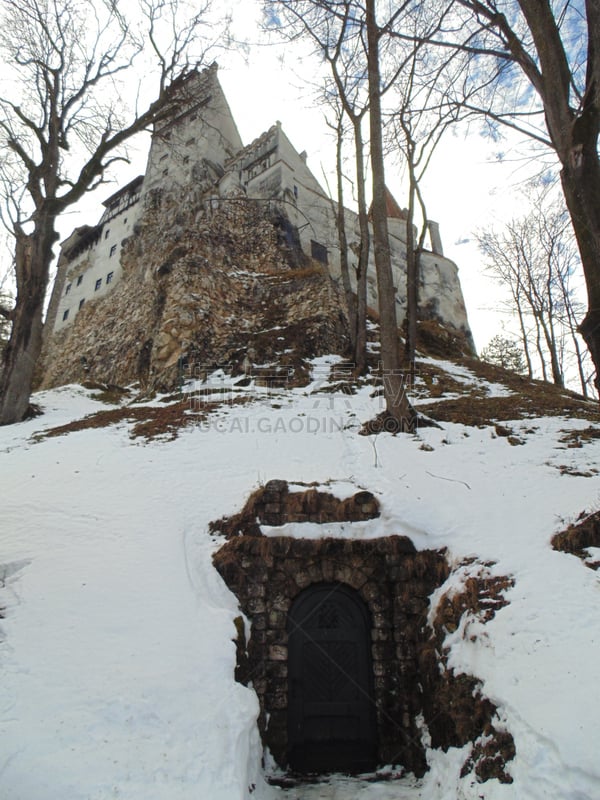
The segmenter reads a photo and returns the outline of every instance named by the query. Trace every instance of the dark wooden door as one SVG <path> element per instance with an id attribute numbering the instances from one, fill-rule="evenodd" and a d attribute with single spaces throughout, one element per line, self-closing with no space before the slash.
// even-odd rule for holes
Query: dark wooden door
<path id="1" fill-rule="evenodd" d="M 356 773 L 373 769 L 376 761 L 375 733 L 370 650 L 370 625 L 368 611 L 358 594 L 353 590 L 340 584 L 329 585 L 319 584 L 304 591 L 293 604 L 288 619 L 288 756 L 291 769 L 301 772 L 326 772 L 339 771 Z"/>

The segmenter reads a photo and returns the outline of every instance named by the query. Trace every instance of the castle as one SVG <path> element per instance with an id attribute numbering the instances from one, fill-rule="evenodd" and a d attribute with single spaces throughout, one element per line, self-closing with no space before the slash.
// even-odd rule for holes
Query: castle
<path id="1" fill-rule="evenodd" d="M 340 289 L 340 255 L 335 215 L 336 207 L 308 168 L 306 152 L 298 153 L 278 122 L 245 148 L 213 66 L 192 74 L 179 86 L 177 112 L 154 129 L 145 175 L 136 178 L 104 201 L 104 212 L 96 225 L 79 227 L 63 242 L 47 317 L 43 384 L 47 386 L 82 379 L 82 370 L 100 381 L 129 381 L 161 373 L 192 351 L 203 361 L 230 359 L 244 344 L 251 349 L 253 334 L 261 332 L 261 312 L 275 305 L 288 308 L 289 314 L 276 322 L 301 326 L 303 313 L 313 320 L 320 316 L 328 331 L 314 334 L 318 340 L 332 336 L 331 346 L 342 338 L 344 298 Z M 432 318 L 472 342 L 456 264 L 444 257 L 437 223 L 428 222 L 432 249 L 422 254 L 419 287 L 419 318 Z M 406 217 L 390 196 L 388 205 L 390 240 L 399 325 L 404 320 L 406 300 Z M 263 297 L 268 278 L 259 283 L 261 249 L 271 277 L 281 266 L 281 252 L 287 252 L 285 269 L 312 266 L 320 274 L 302 305 L 300 282 L 280 281 L 268 298 Z M 242 343 L 229 340 L 216 321 L 227 321 L 227 298 L 214 296 L 215 283 L 230 283 L 234 274 L 241 285 L 232 285 L 229 300 L 247 335 Z M 359 235 L 357 214 L 346 210 L 351 273 L 356 265 Z M 377 309 L 377 289 L 372 251 L 368 271 L 368 305 Z M 259 229 L 263 234 L 246 253 L 238 235 L 243 228 L 256 239 Z M 138 325 L 128 344 L 137 351 L 126 356 L 127 319 Z M 195 269 L 213 269 L 199 284 Z M 242 312 L 244 303 L 255 317 L 253 323 Z M 201 339 L 213 324 L 211 342 Z M 156 306 L 150 316 L 143 307 Z"/>

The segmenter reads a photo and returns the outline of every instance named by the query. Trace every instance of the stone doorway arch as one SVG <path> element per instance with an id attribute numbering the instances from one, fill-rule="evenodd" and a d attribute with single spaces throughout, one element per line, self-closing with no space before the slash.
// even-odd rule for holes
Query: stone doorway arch
<path id="1" fill-rule="evenodd" d="M 511 783 L 512 778 L 503 771 L 507 761 L 514 757 L 514 743 L 510 733 L 493 728 L 497 708 L 482 694 L 476 677 L 454 673 L 448 666 L 443 644 L 447 623 L 457 628 L 463 613 L 492 613 L 496 605 L 503 605 L 501 593 L 507 578 L 469 578 L 464 594 L 446 593 L 440 601 L 432 626 L 429 622 L 430 596 L 449 577 L 449 566 L 444 550 L 417 550 L 409 538 L 397 535 L 363 539 L 320 538 L 310 539 L 263 535 L 260 525 L 280 525 L 290 521 L 320 522 L 363 519 L 377 515 L 377 502 L 364 491 L 344 501 L 312 489 L 301 493 L 289 491 L 285 481 L 272 481 L 252 495 L 240 513 L 211 524 L 211 531 L 224 533 L 230 540 L 214 555 L 214 565 L 236 597 L 251 626 L 249 639 L 242 615 L 236 618 L 237 680 L 253 688 L 260 703 L 258 725 L 264 746 L 281 769 L 289 768 L 290 740 L 290 707 L 295 702 L 290 693 L 290 661 L 294 661 L 291 620 L 307 611 L 299 604 L 323 587 L 336 587 L 336 600 L 344 594 L 367 620 L 367 648 L 372 666 L 372 693 L 375 716 L 376 764 L 400 765 L 420 777 L 427 769 L 423 724 L 427 724 L 432 748 L 460 747 L 469 741 L 477 743 L 463 769 L 483 781 L 492 776 Z M 323 630 L 336 629 L 330 622 Z"/>
<path id="2" fill-rule="evenodd" d="M 372 625 L 368 609 L 357 591 L 341 583 L 320 583 L 308 587 L 295 599 L 288 613 L 288 759 L 291 769 L 300 772 L 326 772 L 341 771 L 355 773 L 373 769 L 377 761 L 376 730 L 373 696 L 373 681 L 370 632 Z"/>

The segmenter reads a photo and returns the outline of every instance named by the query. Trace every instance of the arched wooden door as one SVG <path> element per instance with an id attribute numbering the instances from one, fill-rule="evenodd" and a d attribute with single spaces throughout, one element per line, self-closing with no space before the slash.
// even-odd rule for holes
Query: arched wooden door
<path id="1" fill-rule="evenodd" d="M 370 642 L 370 624 L 368 610 L 357 592 L 341 584 L 318 584 L 305 590 L 293 604 L 288 617 L 288 759 L 291 768 L 300 772 L 323 772 L 342 771 L 356 773 L 372 769 L 376 762 L 375 718 L 373 705 Z"/>

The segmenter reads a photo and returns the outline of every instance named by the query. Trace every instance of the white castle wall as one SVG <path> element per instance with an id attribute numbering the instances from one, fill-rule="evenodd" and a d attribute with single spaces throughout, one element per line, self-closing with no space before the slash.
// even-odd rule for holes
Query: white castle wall
<path id="1" fill-rule="evenodd" d="M 132 191 L 122 190 L 114 195 L 105 202 L 106 210 L 97 226 L 82 236 L 76 231 L 63 243 L 59 268 L 64 273 L 58 302 L 54 304 L 54 330 L 58 331 L 71 323 L 85 302 L 98 299 L 110 292 L 122 275 L 120 255 L 123 240 L 132 234 L 134 224 L 140 213 L 140 201 L 139 180 Z M 81 250 L 76 256 L 70 256 L 71 252 L 80 248 Z M 91 239 L 88 245 L 84 244 L 87 238 Z"/>
<path id="2" fill-rule="evenodd" d="M 311 254 L 313 240 L 326 248 L 329 270 L 334 278 L 340 279 L 340 254 L 335 215 L 336 205 L 331 202 L 308 167 L 305 155 L 298 153 L 278 123 L 247 149 L 252 153 L 246 158 L 252 166 L 250 170 L 242 172 L 242 183 L 248 196 L 258 198 L 269 196 L 279 198 L 290 221 L 298 228 L 303 252 Z M 442 320 L 460 329 L 470 330 L 456 264 L 443 256 L 438 223 L 429 222 L 433 252 L 422 252 L 419 291 L 420 307 L 430 309 Z M 397 315 L 399 326 L 404 321 L 406 306 L 406 221 L 389 217 L 388 223 L 394 280 L 397 290 Z M 358 215 L 347 209 L 345 215 L 347 232 L 350 249 L 350 269 L 357 268 L 357 258 L 352 249 L 352 245 L 358 246 L 360 239 Z M 377 284 L 373 248 L 371 247 L 367 280 L 367 303 L 377 309 Z"/>

